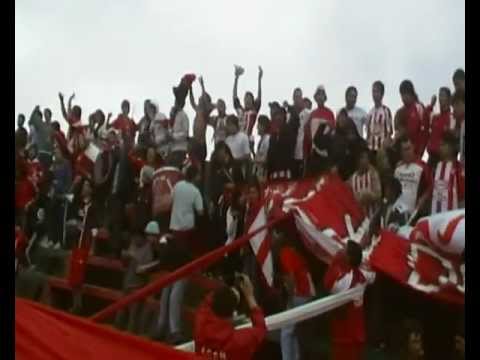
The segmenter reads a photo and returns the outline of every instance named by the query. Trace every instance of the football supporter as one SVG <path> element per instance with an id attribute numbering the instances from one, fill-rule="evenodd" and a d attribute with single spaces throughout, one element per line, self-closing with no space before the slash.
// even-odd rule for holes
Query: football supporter
<path id="1" fill-rule="evenodd" d="M 230 287 L 224 286 L 208 296 L 195 315 L 194 333 L 195 349 L 196 353 L 208 360 L 220 359 L 233 360 L 246 360 L 253 359 L 254 354 L 259 348 L 263 342 L 267 332 L 264 316 L 262 311 L 258 305 L 254 296 L 254 290 L 250 279 L 244 275 L 240 275 L 238 279 L 238 287 Z M 236 330 L 232 322 L 232 317 L 240 302 L 243 297 L 250 311 L 250 318 L 253 325 L 251 328 Z"/>
<path id="2" fill-rule="evenodd" d="M 372 153 L 372 159 L 376 159 L 376 155 L 379 149 L 380 150 L 386 139 L 390 139 L 393 134 L 392 114 L 389 108 L 383 104 L 383 99 L 385 90 L 384 85 L 381 81 L 375 81 L 372 86 L 372 95 L 374 106 L 370 111 L 367 117 L 366 125 L 367 139 L 368 146 Z"/>
<path id="3" fill-rule="evenodd" d="M 440 147 L 440 160 L 437 165 L 433 174 L 433 188 L 432 203 L 431 210 L 432 214 L 453 210 L 463 207 L 465 191 L 465 183 L 464 170 L 462 165 L 457 159 L 457 140 L 454 134 L 448 132 L 443 135 L 442 143 Z"/>
<path id="4" fill-rule="evenodd" d="M 303 305 L 310 301 L 315 295 L 315 289 L 310 271 L 304 258 L 294 245 L 295 244 L 281 228 L 277 227 L 273 232 L 273 240 L 278 252 L 278 268 L 280 271 L 287 297 L 286 301 L 288 309 Z M 283 360 L 295 360 L 300 359 L 300 352 L 297 326 L 292 325 L 281 328 L 281 348 Z"/>
<path id="5" fill-rule="evenodd" d="M 310 117 L 305 126 L 304 131 L 304 156 L 306 160 L 311 154 L 313 150 L 313 141 L 318 129 L 324 134 L 331 132 L 335 127 L 335 117 L 333 113 L 325 104 L 327 100 L 327 94 L 324 86 L 320 85 L 315 91 L 314 98 L 317 104 L 317 108 L 310 114 Z"/>
<path id="6" fill-rule="evenodd" d="M 16 148 L 21 150 L 22 151 L 26 148 L 28 141 L 28 132 L 24 126 L 25 122 L 25 115 L 23 114 L 19 114 L 17 120 L 17 129 L 15 132 L 15 142 Z"/>
<path id="7" fill-rule="evenodd" d="M 35 139 L 38 152 L 38 159 L 43 168 L 44 171 L 47 171 L 50 167 L 52 163 L 53 149 L 53 136 L 52 131 L 51 124 L 46 122 L 42 120 L 42 114 L 39 107 L 37 106 L 32 113 L 29 121 L 29 125 L 33 127 L 35 134 Z M 47 113 L 48 108 L 45 112 Z"/>
<path id="8" fill-rule="evenodd" d="M 72 159 L 76 159 L 80 154 L 87 146 L 87 140 L 85 135 L 86 127 L 82 125 L 81 120 L 82 110 L 80 106 L 76 105 L 72 107 L 72 102 L 75 97 L 75 93 L 71 95 L 68 101 L 68 109 L 65 108 L 64 99 L 64 95 L 61 93 L 59 93 L 60 104 L 61 106 L 62 114 L 65 120 L 69 125 L 67 135 L 68 149 L 72 155 Z"/>
<path id="9" fill-rule="evenodd" d="M 295 145 L 297 137 L 298 127 L 298 117 L 292 117 L 288 123 L 286 120 L 286 112 L 284 108 L 280 108 L 274 112 L 274 116 L 271 122 L 276 124 L 276 125 L 270 135 L 269 146 L 267 158 L 267 175 L 270 180 L 288 180 L 292 178 L 292 168 L 294 165 L 294 157 Z"/>
<path id="10" fill-rule="evenodd" d="M 332 359 L 337 360 L 349 360 L 362 359 L 365 347 L 366 339 L 366 334 L 363 303 L 363 293 L 361 297 L 333 311 L 331 315 Z M 374 274 L 361 269 L 362 255 L 362 250 L 359 244 L 352 241 L 347 241 L 346 251 L 340 251 L 333 259 L 324 277 L 324 285 L 327 291 L 333 294 L 340 293 L 357 286 L 365 286 L 374 281 Z"/>
<path id="11" fill-rule="evenodd" d="M 439 98 L 440 113 L 431 115 L 430 120 L 430 135 L 427 147 L 428 155 L 429 155 L 428 162 L 429 166 L 434 169 L 439 160 L 439 151 L 444 134 L 448 131 L 456 131 L 457 127 L 456 122 L 451 109 L 451 94 L 450 89 L 446 87 L 439 88 L 438 100 Z M 432 103 L 429 111 L 431 112 L 436 101 L 435 95 L 432 99 Z"/>
<path id="12" fill-rule="evenodd" d="M 238 79 L 244 72 L 243 68 L 235 65 L 235 74 L 233 90 L 233 103 L 239 119 L 239 125 L 240 131 L 246 133 L 251 143 L 253 143 L 253 131 L 258 113 L 261 107 L 262 91 L 261 84 L 263 75 L 263 71 L 261 67 L 259 67 L 258 76 L 258 91 L 256 100 L 250 91 L 245 92 L 243 107 L 238 96 Z"/>
<path id="13" fill-rule="evenodd" d="M 396 122 L 395 127 L 396 131 L 400 127 L 404 127 L 405 134 L 411 139 L 416 156 L 420 159 L 424 152 L 428 141 L 429 121 L 429 115 L 425 110 L 424 105 L 420 103 L 413 84 L 410 80 L 404 80 L 400 85 L 400 93 L 403 103 L 403 107 L 398 111 L 402 113 L 401 121 L 404 123 L 401 125 Z"/>
<path id="14" fill-rule="evenodd" d="M 249 138 L 245 133 L 240 130 L 239 119 L 234 115 L 229 115 L 227 118 L 227 133 L 228 135 L 225 142 L 229 147 L 233 157 L 235 161 L 242 165 L 244 165 L 250 158 L 250 151 Z"/>
<path id="15" fill-rule="evenodd" d="M 270 121 L 267 116 L 261 114 L 258 118 L 258 134 L 260 137 L 257 147 L 254 159 L 254 173 L 257 178 L 262 182 L 266 180 L 267 171 L 266 171 L 268 151 L 269 151 L 270 136 L 269 131 L 270 125 Z"/>
<path id="16" fill-rule="evenodd" d="M 406 137 L 400 141 L 402 159 L 396 168 L 394 174 L 395 178 L 399 180 L 402 185 L 402 191 L 401 200 L 406 207 L 409 216 L 425 214 L 428 211 L 427 206 L 431 196 L 432 184 L 431 171 L 426 163 L 418 159 L 415 152 L 414 145 L 410 139 Z"/>
<path id="17" fill-rule="evenodd" d="M 350 187 L 352 188 L 355 197 L 362 207 L 366 215 L 371 219 L 377 210 L 382 195 L 380 178 L 376 169 L 370 162 L 368 148 L 361 149 L 356 155 L 357 157 L 357 169 L 349 180 Z"/>
<path id="18" fill-rule="evenodd" d="M 356 105 L 358 94 L 358 90 L 353 86 L 349 86 L 345 92 L 345 96 L 346 106 L 342 109 L 345 109 L 348 115 L 354 122 L 356 127 L 359 134 L 362 138 L 366 138 L 364 129 L 365 129 L 367 122 L 367 113 L 361 108 Z"/>
<path id="19" fill-rule="evenodd" d="M 453 111 L 455 119 L 459 128 L 459 143 L 460 161 L 465 167 L 465 94 L 461 92 L 456 92 L 453 97 L 452 101 L 453 105 Z"/>
<path id="20" fill-rule="evenodd" d="M 312 104 L 311 100 L 307 97 L 306 97 L 302 100 L 304 100 L 304 107 L 310 111 L 311 113 L 312 109 Z"/>
<path id="21" fill-rule="evenodd" d="M 152 144 L 151 127 L 155 114 L 151 112 L 151 105 L 152 103 L 150 99 L 146 99 L 144 102 L 144 114 L 140 120 L 138 124 L 138 136 L 137 143 L 139 147 L 144 148 L 148 147 Z"/>
<path id="22" fill-rule="evenodd" d="M 297 117 L 299 125 L 297 137 L 295 146 L 294 159 L 294 163 L 292 167 L 292 176 L 295 180 L 303 176 L 305 169 L 305 161 L 303 145 L 305 132 L 305 126 L 309 119 L 310 115 L 310 110 L 305 106 L 305 102 L 303 96 L 302 90 L 300 88 L 296 88 L 293 93 L 293 106 L 288 107 L 289 114 L 288 121 L 293 117 Z"/>
<path id="23" fill-rule="evenodd" d="M 213 140 L 214 140 L 215 145 L 221 141 L 225 141 L 227 134 L 227 128 L 226 121 L 227 117 L 226 112 L 226 105 L 224 99 L 218 99 L 215 108 L 217 111 L 217 115 L 209 118 L 208 124 L 212 126 L 214 130 Z"/>
<path id="24" fill-rule="evenodd" d="M 452 79 L 454 85 L 455 91 L 456 92 L 461 92 L 465 95 L 465 72 L 464 70 L 459 68 L 454 73 Z"/>
<path id="25" fill-rule="evenodd" d="M 121 112 L 113 122 L 110 127 L 112 127 L 120 132 L 122 138 L 129 150 L 132 148 L 135 141 L 135 137 L 137 130 L 137 126 L 132 118 L 129 117 L 130 109 L 130 104 L 128 100 L 123 100 L 121 104 Z"/>

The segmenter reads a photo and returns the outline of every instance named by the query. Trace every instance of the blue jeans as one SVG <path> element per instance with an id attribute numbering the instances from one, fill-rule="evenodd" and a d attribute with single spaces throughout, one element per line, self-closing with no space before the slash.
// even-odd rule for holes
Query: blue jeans
<path id="1" fill-rule="evenodd" d="M 282 328 L 281 331 L 281 344 L 282 360 L 296 360 L 300 359 L 300 352 L 297 334 L 296 333 L 296 325 L 290 325 Z M 306 304 L 310 299 L 309 297 L 303 297 L 295 296 L 288 302 L 287 308 L 290 309 Z"/>
<path id="2" fill-rule="evenodd" d="M 163 333 L 168 324 L 167 333 L 172 334 L 179 333 L 181 332 L 182 318 L 182 308 L 184 295 L 187 283 L 187 279 L 182 279 L 163 289 L 162 291 L 160 303 L 160 310 L 158 320 L 154 330 L 156 334 Z"/>

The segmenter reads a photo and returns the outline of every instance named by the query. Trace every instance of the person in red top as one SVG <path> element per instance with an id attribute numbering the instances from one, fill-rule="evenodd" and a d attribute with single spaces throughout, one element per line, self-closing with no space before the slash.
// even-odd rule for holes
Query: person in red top
<path id="1" fill-rule="evenodd" d="M 117 130 L 121 131 L 122 137 L 130 150 L 135 142 L 135 137 L 137 129 L 137 126 L 132 118 L 129 117 L 130 109 L 130 104 L 128 100 L 123 100 L 121 104 L 121 112 L 118 116 L 113 122 L 110 126 Z M 107 127 L 110 125 L 107 122 Z"/>
<path id="2" fill-rule="evenodd" d="M 34 199 L 36 194 L 36 190 L 34 185 L 28 175 L 28 165 L 22 158 L 16 165 L 15 188 L 15 213 L 16 223 L 23 225 L 25 221 L 25 214 L 26 208 Z"/>
<path id="3" fill-rule="evenodd" d="M 310 272 L 307 266 L 306 261 L 296 248 L 294 244 L 282 229 L 276 228 L 273 232 L 274 247 L 278 249 L 278 262 L 283 282 L 287 295 L 287 309 L 303 305 L 315 296 L 315 290 Z M 300 358 L 300 349 L 296 326 L 294 324 L 281 328 L 281 348 L 283 360 L 295 360 Z"/>
<path id="4" fill-rule="evenodd" d="M 428 140 L 429 119 L 428 112 L 426 112 L 424 106 L 420 103 L 413 84 L 410 80 L 404 80 L 400 86 L 400 92 L 403 104 L 404 104 L 402 108 L 397 111 L 402 113 L 403 124 L 395 123 L 395 131 L 405 131 L 407 135 L 412 141 L 417 157 L 421 159 L 425 150 Z M 404 129 L 399 129 L 400 127 L 404 127 Z"/>
<path id="5" fill-rule="evenodd" d="M 331 315 L 332 359 L 337 360 L 351 360 L 362 359 L 366 340 L 366 334 L 363 305 L 363 295 L 359 298 L 333 311 Z M 340 293 L 357 286 L 365 286 L 374 281 L 374 274 L 366 271 L 360 268 L 362 261 L 362 250 L 359 244 L 353 241 L 348 241 L 346 247 L 346 251 L 340 251 L 333 259 L 324 277 L 324 285 L 326 290 L 333 294 Z"/>
<path id="6" fill-rule="evenodd" d="M 451 94 L 450 89 L 446 87 L 442 87 L 439 91 L 439 96 L 438 96 L 440 108 L 440 113 L 436 114 L 430 116 L 430 135 L 429 142 L 427 146 L 427 150 L 429 155 L 428 163 L 431 168 L 435 168 L 436 164 L 438 163 L 440 154 L 439 153 L 443 137 L 447 131 L 455 131 L 457 127 L 450 104 L 451 104 Z M 436 96 L 433 96 L 431 105 L 427 109 L 427 111 L 431 112 L 436 101 Z"/>
<path id="7" fill-rule="evenodd" d="M 208 296 L 195 315 L 194 332 L 195 352 L 207 360 L 221 359 L 228 360 L 246 360 L 253 359 L 254 354 L 263 342 L 266 335 L 267 330 L 263 312 L 257 304 L 254 294 L 254 290 L 250 279 L 244 275 L 239 275 L 239 287 L 250 310 L 250 318 L 252 322 L 252 327 L 238 330 L 235 329 L 232 323 L 232 316 L 240 301 L 240 292 L 234 287 L 223 286 Z"/>
<path id="8" fill-rule="evenodd" d="M 324 105 L 327 100 L 327 95 L 324 86 L 318 86 L 315 92 L 314 97 L 318 107 L 310 114 L 310 118 L 305 125 L 304 134 L 304 155 L 306 160 L 312 152 L 313 140 L 318 129 L 320 129 L 325 132 L 328 132 L 335 128 L 335 117 L 333 112 L 329 108 Z"/>
<path id="9" fill-rule="evenodd" d="M 72 107 L 72 102 L 75 97 L 75 93 L 71 95 L 68 101 L 68 109 L 65 108 L 64 99 L 64 95 L 61 93 L 59 93 L 59 97 L 61 105 L 62 114 L 65 120 L 69 124 L 69 128 L 67 134 L 68 149 L 72 155 L 72 159 L 76 159 L 80 154 L 88 146 L 86 136 L 86 131 L 87 127 L 81 124 L 81 120 L 82 110 L 80 106 L 76 105 Z"/>

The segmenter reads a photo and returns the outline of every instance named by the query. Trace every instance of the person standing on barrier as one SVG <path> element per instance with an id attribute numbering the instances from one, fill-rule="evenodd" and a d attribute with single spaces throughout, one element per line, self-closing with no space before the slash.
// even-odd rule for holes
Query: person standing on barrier
<path id="1" fill-rule="evenodd" d="M 194 330 L 195 352 L 208 360 L 218 359 L 233 360 L 246 360 L 253 359 L 253 355 L 260 347 L 266 335 L 267 330 L 263 312 L 257 304 L 254 294 L 253 286 L 248 276 L 241 274 L 236 277 L 236 287 L 223 286 L 208 296 L 195 315 Z M 252 322 L 252 327 L 236 330 L 232 322 L 232 317 L 240 302 L 242 296 L 250 310 L 250 318 Z"/>
<path id="2" fill-rule="evenodd" d="M 287 298 L 286 304 L 287 310 L 308 303 L 315 295 L 315 290 L 310 272 L 307 266 L 306 261 L 300 253 L 295 247 L 294 243 L 288 238 L 286 233 L 281 229 L 277 228 L 273 232 L 274 247 L 277 253 L 276 258 L 281 271 L 282 281 L 286 290 Z M 282 360 L 296 360 L 300 359 L 300 351 L 298 329 L 297 325 L 289 325 L 281 328 L 281 342 Z"/>
<path id="3" fill-rule="evenodd" d="M 349 303 L 338 308 L 331 313 L 331 339 L 332 337 L 331 358 L 334 360 L 353 360 L 362 359 L 364 351 L 366 339 L 366 335 L 363 304 L 363 291 L 361 297 L 356 299 Z M 333 259 L 324 278 L 324 288 L 332 294 L 344 292 L 357 286 L 364 286 L 374 281 L 374 274 L 360 268 L 362 261 L 362 250 L 359 244 L 350 240 L 347 243 L 345 251 L 340 251 Z"/>

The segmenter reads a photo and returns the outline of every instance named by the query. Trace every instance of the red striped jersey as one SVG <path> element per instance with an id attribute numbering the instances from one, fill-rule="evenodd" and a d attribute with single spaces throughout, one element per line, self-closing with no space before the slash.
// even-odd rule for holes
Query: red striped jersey
<path id="1" fill-rule="evenodd" d="M 373 107 L 370 111 L 367 117 L 367 140 L 369 149 L 375 151 L 379 150 L 382 146 L 385 139 L 389 138 L 393 134 L 392 115 L 390 110 L 386 105 L 382 105 L 379 107 Z"/>
<path id="2" fill-rule="evenodd" d="M 381 195 L 381 188 L 379 176 L 376 170 L 372 166 L 369 170 L 363 173 L 356 171 L 352 176 L 350 180 L 350 184 L 355 197 L 358 201 L 365 193 L 372 193 L 380 197 Z M 363 207 L 363 203 L 362 206 L 367 216 L 372 217 L 377 209 L 378 206 L 372 204 L 367 207 Z"/>
<path id="3" fill-rule="evenodd" d="M 432 214 L 459 209 L 459 202 L 464 199 L 465 180 L 463 166 L 456 160 L 454 161 L 442 161 L 437 164 L 434 175 L 432 202 Z"/>

